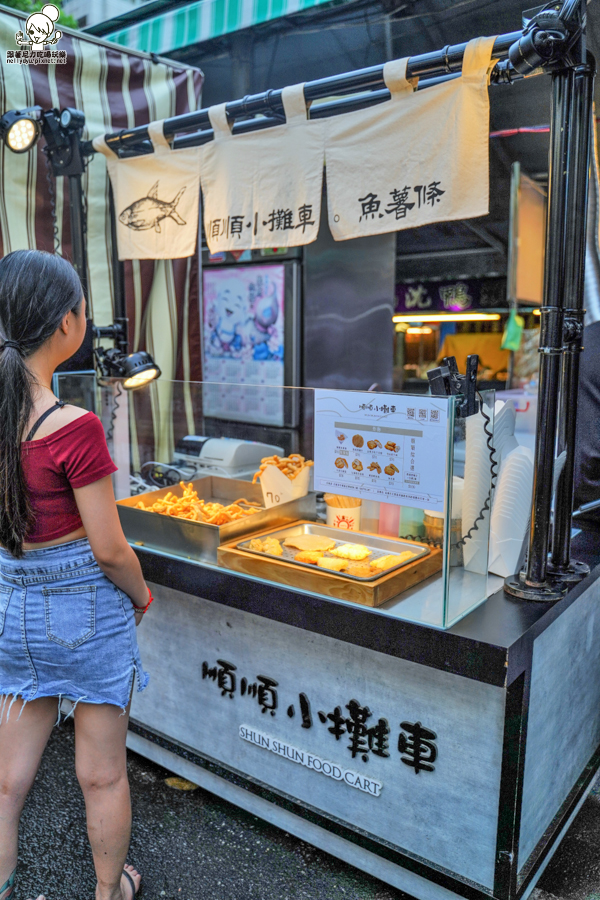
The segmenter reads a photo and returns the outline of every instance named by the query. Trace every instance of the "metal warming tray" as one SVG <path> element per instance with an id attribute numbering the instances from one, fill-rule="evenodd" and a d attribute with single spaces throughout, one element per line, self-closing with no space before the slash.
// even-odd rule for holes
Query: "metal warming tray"
<path id="1" fill-rule="evenodd" d="M 269 527 L 280 528 L 301 518 L 316 518 L 316 494 L 312 493 L 288 503 L 267 509 L 261 509 L 258 513 L 221 526 L 204 524 L 135 508 L 140 501 L 150 505 L 165 496 L 169 491 L 178 496 L 182 495 L 182 488 L 178 485 L 130 497 L 117 502 L 120 519 L 126 537 L 130 542 L 175 555 L 201 561 L 216 562 L 218 546 L 222 543 Z M 200 499 L 227 505 L 241 498 L 262 503 L 263 499 L 260 485 L 240 480 L 214 476 L 208 476 L 191 482 Z"/>
<path id="2" fill-rule="evenodd" d="M 391 554 L 397 555 L 408 550 L 414 555 L 400 564 L 366 577 L 353 576 L 344 572 L 334 573 L 341 577 L 360 582 L 373 582 L 431 553 L 429 546 L 350 531 L 345 531 L 340 534 L 340 529 L 317 524 L 303 522 L 285 529 L 261 534 L 259 539 L 274 538 L 282 542 L 287 538 L 305 534 L 317 535 L 335 540 L 336 547 L 343 544 L 352 543 L 364 545 L 372 552 L 367 561 L 373 562 L 380 557 Z M 249 545 L 251 539 L 249 538 L 235 545 L 237 549 L 273 560 L 281 561 L 312 570 L 314 572 L 332 574 L 331 570 L 323 569 L 313 564 L 296 561 L 293 557 L 300 551 L 282 545 L 283 555 L 277 556 L 251 549 Z"/>

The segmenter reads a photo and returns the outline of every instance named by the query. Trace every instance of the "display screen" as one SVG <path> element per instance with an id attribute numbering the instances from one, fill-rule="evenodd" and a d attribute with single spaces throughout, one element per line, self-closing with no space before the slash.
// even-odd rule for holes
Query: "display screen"
<path id="1" fill-rule="evenodd" d="M 209 269 L 203 272 L 203 403 L 205 416 L 279 426 L 283 425 L 283 390 L 277 390 L 284 385 L 284 323 L 285 265 L 250 265 Z"/>

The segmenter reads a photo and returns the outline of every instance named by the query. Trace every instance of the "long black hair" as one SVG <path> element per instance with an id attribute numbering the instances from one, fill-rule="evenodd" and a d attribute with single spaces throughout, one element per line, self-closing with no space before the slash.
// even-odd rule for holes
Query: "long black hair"
<path id="1" fill-rule="evenodd" d="M 34 521 L 21 461 L 21 439 L 33 410 L 32 390 L 34 379 L 26 364 L 26 359 L 42 346 L 56 331 L 65 315 L 70 311 L 79 314 L 83 296 L 80 279 L 71 264 L 61 257 L 37 250 L 17 250 L 0 259 L 0 544 L 18 559 L 23 553 L 23 541 Z"/>

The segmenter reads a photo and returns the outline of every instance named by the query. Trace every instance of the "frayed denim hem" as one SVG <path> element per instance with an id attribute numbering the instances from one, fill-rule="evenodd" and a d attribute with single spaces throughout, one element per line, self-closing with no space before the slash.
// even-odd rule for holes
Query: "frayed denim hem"
<path id="1" fill-rule="evenodd" d="M 5 722 L 9 721 L 10 712 L 15 702 L 19 699 L 24 700 L 18 718 L 20 718 L 26 705 L 33 700 L 49 697 L 56 698 L 58 702 L 58 712 L 55 727 L 61 724 L 61 708 L 62 700 L 69 700 L 73 705 L 71 709 L 62 720 L 65 721 L 73 715 L 77 706 L 81 702 L 93 705 L 107 704 L 119 707 L 125 716 L 132 694 L 134 685 L 137 679 L 137 693 L 145 690 L 149 682 L 150 675 L 145 672 L 140 664 L 134 660 L 132 664 L 131 675 L 129 682 L 129 691 L 125 703 L 97 696 L 89 696 L 83 693 L 76 696 L 72 693 L 53 693 L 37 692 L 33 694 L 22 689 L 11 689 L 4 691 L 0 691 L 0 726 Z"/>

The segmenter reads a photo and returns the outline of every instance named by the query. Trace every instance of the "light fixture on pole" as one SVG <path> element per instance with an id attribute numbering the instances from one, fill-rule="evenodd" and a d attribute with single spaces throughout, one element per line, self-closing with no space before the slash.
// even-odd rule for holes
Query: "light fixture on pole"
<path id="1" fill-rule="evenodd" d="M 37 142 L 42 132 L 39 116 L 41 111 L 39 107 L 32 107 L 22 110 L 10 110 L 0 118 L 0 136 L 11 151 L 15 153 L 24 153 L 30 150 Z"/>

